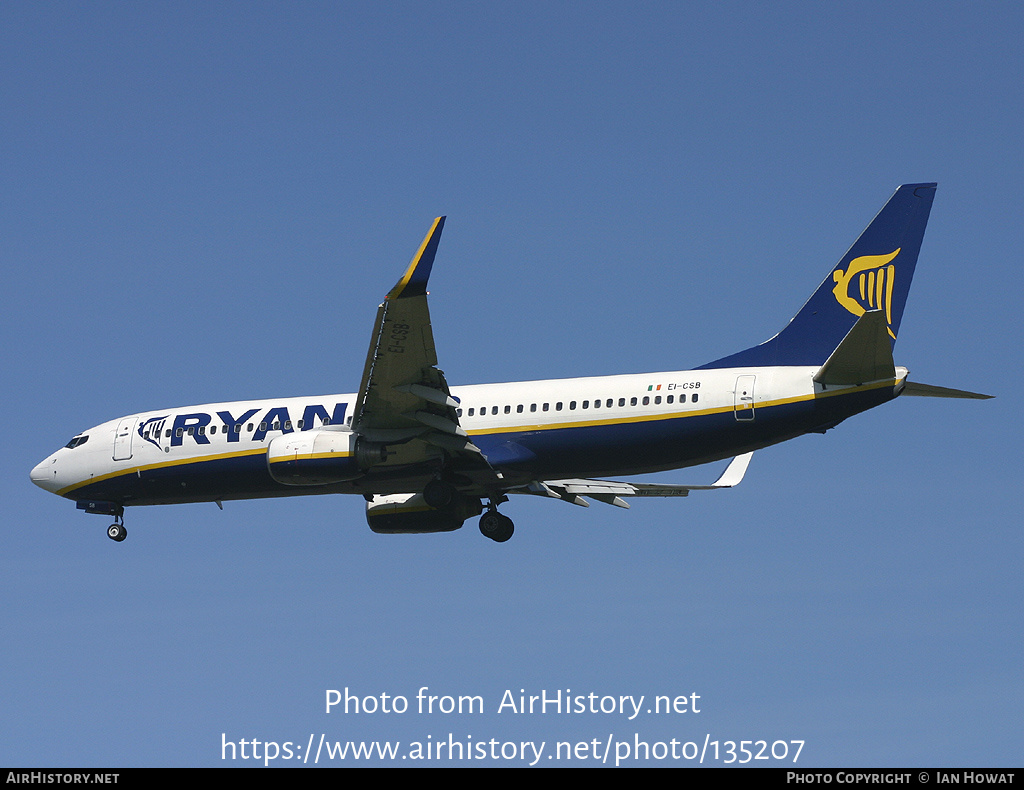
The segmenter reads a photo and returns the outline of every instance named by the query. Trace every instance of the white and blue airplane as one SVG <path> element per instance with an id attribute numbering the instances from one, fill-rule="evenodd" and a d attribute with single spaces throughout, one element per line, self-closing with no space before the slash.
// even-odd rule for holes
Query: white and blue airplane
<path id="1" fill-rule="evenodd" d="M 934 183 L 901 185 L 789 324 L 769 341 L 687 371 L 489 384 L 450 388 L 437 363 L 427 302 L 427 285 L 445 218 L 435 220 L 407 270 L 379 307 L 359 390 L 356 394 L 219 403 L 143 412 L 106 422 L 81 433 L 34 468 L 30 479 L 41 488 L 76 502 L 79 510 L 115 517 L 107 535 L 117 542 L 125 539 L 125 507 L 331 493 L 362 494 L 370 529 L 381 534 L 453 531 L 478 514 L 481 533 L 500 543 L 511 538 L 514 523 L 497 509 L 512 494 L 533 494 L 585 506 L 588 499 L 627 508 L 628 497 L 685 496 L 691 491 L 732 487 L 742 479 L 753 451 L 811 432 L 824 432 L 851 416 L 903 395 L 974 398 L 990 396 L 909 382 L 907 369 L 894 365 L 893 350 L 936 187 Z M 612 481 L 600 478 L 650 473 L 707 463 L 733 457 L 720 479 L 709 485 L 673 485 Z"/>

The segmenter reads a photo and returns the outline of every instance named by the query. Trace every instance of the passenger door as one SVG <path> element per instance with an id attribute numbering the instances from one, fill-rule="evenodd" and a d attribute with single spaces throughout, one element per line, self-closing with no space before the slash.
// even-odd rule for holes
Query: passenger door
<path id="1" fill-rule="evenodd" d="M 754 403 L 754 393 L 755 375 L 742 375 L 737 377 L 734 395 L 734 413 L 736 421 L 753 421 L 755 416 Z"/>
<path id="2" fill-rule="evenodd" d="M 132 441 L 138 419 L 137 417 L 128 417 L 119 421 L 115 433 L 113 455 L 113 460 L 117 461 L 124 460 L 129 460 L 132 456 Z"/>

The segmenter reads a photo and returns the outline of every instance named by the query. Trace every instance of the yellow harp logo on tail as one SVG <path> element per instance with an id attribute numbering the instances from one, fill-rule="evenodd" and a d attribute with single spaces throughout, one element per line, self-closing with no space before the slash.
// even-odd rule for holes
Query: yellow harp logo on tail
<path id="1" fill-rule="evenodd" d="M 894 286 L 895 268 L 891 263 L 900 252 L 901 247 L 889 254 L 862 256 L 851 260 L 845 272 L 840 269 L 833 271 L 833 278 L 836 284 L 833 291 L 838 303 L 858 318 L 868 310 L 884 309 L 890 336 L 895 340 L 895 335 L 892 330 L 892 297 Z M 851 285 L 855 295 L 851 295 Z"/>

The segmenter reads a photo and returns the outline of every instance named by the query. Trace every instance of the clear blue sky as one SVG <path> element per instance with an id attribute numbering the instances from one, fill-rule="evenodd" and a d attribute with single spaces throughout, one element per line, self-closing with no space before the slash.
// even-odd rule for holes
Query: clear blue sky
<path id="1" fill-rule="evenodd" d="M 0 570 L 0 763 L 39 766 L 221 765 L 221 741 L 373 740 L 553 741 L 804 739 L 799 766 L 1020 765 L 1024 697 L 1020 495 L 1022 113 L 1024 12 L 1018 3 L 204 3 L 4 3 L 0 7 L 0 228 L 5 435 L 0 484 L 5 510 Z M 430 287 L 440 365 L 452 384 L 687 368 L 764 340 L 782 327 L 900 182 L 940 182 L 895 356 L 921 382 L 992 392 L 993 402 L 902 399 L 831 430 L 757 453 L 739 489 L 634 504 L 631 510 L 518 498 L 505 507 L 518 529 L 504 546 L 482 539 L 473 521 L 456 534 L 381 537 L 368 531 L 359 498 L 323 497 L 129 510 L 125 544 L 105 538 L 106 522 L 32 486 L 28 470 L 78 431 L 125 413 L 212 401 L 353 391 L 358 385 L 377 302 L 396 281 L 435 215 L 449 215 Z M 658 716 L 498 714 L 504 690 L 607 695 L 700 695 L 701 712 Z M 472 715 L 324 714 L 325 689 L 414 697 L 423 685 L 437 695 L 481 695 L 487 711 Z M 719 466 L 660 475 L 665 482 L 710 482 Z"/>

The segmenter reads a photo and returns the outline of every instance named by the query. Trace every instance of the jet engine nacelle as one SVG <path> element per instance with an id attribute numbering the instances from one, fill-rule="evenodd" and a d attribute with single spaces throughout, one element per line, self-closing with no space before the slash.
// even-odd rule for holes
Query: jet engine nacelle
<path id="1" fill-rule="evenodd" d="M 281 435 L 271 440 L 267 452 L 267 461 L 270 474 L 277 482 L 288 485 L 324 485 L 352 480 L 362 476 L 369 467 L 386 460 L 386 447 L 382 444 L 368 441 L 354 432 L 322 430 L 318 429 Z"/>
<path id="2" fill-rule="evenodd" d="M 460 528 L 466 519 L 478 515 L 483 511 L 480 499 L 456 495 L 451 503 L 443 508 L 435 509 L 426 504 L 422 494 L 375 495 L 366 505 L 366 518 L 372 532 L 388 534 L 404 534 L 452 531 Z"/>

